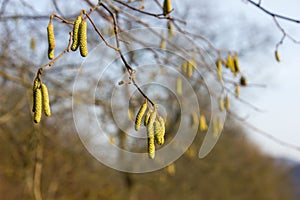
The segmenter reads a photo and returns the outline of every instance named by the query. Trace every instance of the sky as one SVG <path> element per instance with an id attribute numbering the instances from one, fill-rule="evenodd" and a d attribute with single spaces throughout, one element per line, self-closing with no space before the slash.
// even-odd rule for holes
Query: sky
<path id="1" fill-rule="evenodd" d="M 267 15 L 257 8 L 240 0 L 227 0 L 227 6 L 223 9 L 228 9 L 237 8 L 238 15 L 246 16 L 249 21 L 261 24 L 266 27 L 266 30 L 271 32 L 276 40 L 273 46 L 271 45 L 269 49 L 264 52 L 254 53 L 249 53 L 240 63 L 247 62 L 247 65 L 252 65 L 254 69 L 246 69 L 246 73 L 249 73 L 249 82 L 261 83 L 266 84 L 266 88 L 253 88 L 248 90 L 247 94 L 243 94 L 246 99 L 253 104 L 264 110 L 263 112 L 250 111 L 240 106 L 239 111 L 244 114 L 249 114 L 247 121 L 253 124 L 260 129 L 287 143 L 300 146 L 300 123 L 299 119 L 300 107 L 300 95 L 299 91 L 300 81 L 299 77 L 300 71 L 300 44 L 295 44 L 287 39 L 279 49 L 279 53 L 282 61 L 277 63 L 274 56 L 274 48 L 277 42 L 282 36 L 279 30 L 275 25 L 271 17 Z M 300 162 L 300 151 L 296 151 L 278 144 L 263 136 L 249 129 L 249 137 L 258 144 L 262 151 L 272 156 L 289 158 Z M 262 0 L 262 6 L 273 12 L 297 19 L 300 19 L 300 15 L 299 11 L 300 5 L 300 1 L 294 0 L 285 1 L 275 0 L 270 1 Z M 300 24 L 280 21 L 287 32 L 300 41 Z M 224 1 L 218 0 L 220 4 Z"/>

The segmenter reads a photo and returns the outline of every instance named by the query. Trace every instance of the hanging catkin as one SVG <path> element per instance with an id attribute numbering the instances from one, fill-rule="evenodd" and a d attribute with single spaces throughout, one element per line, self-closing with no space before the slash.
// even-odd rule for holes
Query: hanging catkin
<path id="1" fill-rule="evenodd" d="M 182 95 L 182 82 L 181 78 L 177 78 L 176 87 L 177 94 L 180 96 Z"/>
<path id="2" fill-rule="evenodd" d="M 79 31 L 79 41 L 80 49 L 80 53 L 82 57 L 86 57 L 88 55 L 87 40 L 87 22 L 84 20 L 82 20 L 80 24 Z"/>
<path id="3" fill-rule="evenodd" d="M 40 88 L 37 88 L 34 92 L 34 106 L 33 104 L 34 108 L 34 121 L 35 123 L 39 123 L 41 119 L 42 109 L 42 93 Z"/>
<path id="4" fill-rule="evenodd" d="M 47 27 L 47 31 L 48 43 L 48 57 L 49 59 L 53 59 L 54 57 L 55 41 L 54 31 L 54 27 L 52 23 L 52 19 L 50 19 L 50 21 Z"/>
<path id="5" fill-rule="evenodd" d="M 73 30 L 73 40 L 71 48 L 72 51 L 76 51 L 79 45 L 79 28 L 82 21 L 82 17 L 80 14 L 75 21 L 74 23 Z"/>
<path id="6" fill-rule="evenodd" d="M 236 53 L 233 58 L 234 68 L 234 72 L 235 74 L 240 72 L 240 68 L 239 63 L 238 56 Z"/>
<path id="7" fill-rule="evenodd" d="M 145 100 L 145 102 L 140 108 L 137 114 L 135 122 L 135 130 L 138 131 L 140 129 L 142 118 L 144 115 L 147 108 L 147 103 Z"/>
<path id="8" fill-rule="evenodd" d="M 148 111 L 145 116 L 144 121 L 144 126 L 147 126 L 148 125 L 151 112 L 149 111 Z"/>
<path id="9" fill-rule="evenodd" d="M 163 9 L 163 13 L 165 16 L 169 14 L 172 10 L 171 4 L 171 0 L 164 0 Z"/>
<path id="10" fill-rule="evenodd" d="M 49 101 L 48 90 L 45 84 L 42 83 L 41 86 L 42 97 L 43 107 L 44 112 L 46 116 L 51 116 L 51 112 L 50 105 Z"/>
<path id="11" fill-rule="evenodd" d="M 217 71 L 218 77 L 221 82 L 222 78 L 222 60 L 223 59 L 219 58 L 217 60 L 216 66 L 217 64 Z"/>
<path id="12" fill-rule="evenodd" d="M 230 101 L 228 95 L 226 95 L 225 100 L 225 106 L 226 110 L 229 110 L 230 108 Z"/>
<path id="13" fill-rule="evenodd" d="M 159 145 L 163 145 L 165 140 L 164 138 L 165 134 L 165 123 L 162 117 L 160 116 L 158 120 L 160 127 L 159 132 L 157 134 L 157 142 Z"/>
<path id="14" fill-rule="evenodd" d="M 208 127 L 205 116 L 202 114 L 200 116 L 200 126 L 199 124 L 200 128 L 200 131 L 205 131 L 209 128 Z"/>
<path id="15" fill-rule="evenodd" d="M 33 103 L 32 112 L 35 112 L 35 92 L 40 86 L 40 80 L 37 78 L 35 78 L 33 84 L 33 91 L 32 89 L 33 95 Z"/>
<path id="16" fill-rule="evenodd" d="M 277 62 L 280 62 L 281 60 L 277 49 L 275 52 L 275 57 Z"/>
<path id="17" fill-rule="evenodd" d="M 154 141 L 155 143 L 154 128 L 154 122 L 156 118 L 156 111 L 154 111 L 150 114 L 149 121 L 149 122 L 147 126 L 148 143 L 148 153 L 150 158 L 153 159 L 154 159 L 155 155 L 155 145 Z"/>

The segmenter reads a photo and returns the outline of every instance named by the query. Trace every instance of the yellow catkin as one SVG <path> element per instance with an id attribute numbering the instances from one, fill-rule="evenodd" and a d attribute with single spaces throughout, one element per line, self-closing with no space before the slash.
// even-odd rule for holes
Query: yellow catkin
<path id="1" fill-rule="evenodd" d="M 185 73 L 187 72 L 187 66 L 188 64 L 186 60 L 183 60 L 181 67 L 182 72 Z"/>
<path id="2" fill-rule="evenodd" d="M 152 111 L 149 118 L 149 122 L 147 126 L 148 143 L 148 153 L 150 158 L 153 159 L 154 159 L 155 155 L 155 145 L 154 141 L 155 143 L 154 128 L 154 124 L 156 117 L 156 111 Z"/>
<path id="3" fill-rule="evenodd" d="M 241 87 L 242 86 L 246 86 L 247 85 L 247 81 L 246 77 L 242 76 L 241 75 L 240 82 Z"/>
<path id="4" fill-rule="evenodd" d="M 148 125 L 151 112 L 149 111 L 148 111 L 145 116 L 144 121 L 144 126 L 147 126 Z"/>
<path id="5" fill-rule="evenodd" d="M 140 108 L 137 114 L 135 122 L 135 130 L 138 131 L 140 129 L 142 118 L 144 115 L 147 109 L 147 102 L 145 102 Z"/>
<path id="6" fill-rule="evenodd" d="M 39 123 L 41 119 L 42 111 L 42 93 L 40 88 L 39 88 L 34 91 L 34 97 L 35 101 L 33 102 L 35 102 L 34 107 L 35 112 L 34 113 L 34 121 L 35 123 Z"/>
<path id="7" fill-rule="evenodd" d="M 238 56 L 236 53 L 233 58 L 234 70 L 235 73 L 239 73 L 240 71 L 240 67 L 239 63 Z"/>
<path id="8" fill-rule="evenodd" d="M 149 158 L 154 159 L 155 155 L 155 142 L 154 135 L 150 135 L 152 136 L 148 136 L 148 152 Z"/>
<path id="9" fill-rule="evenodd" d="M 175 168 L 175 164 L 173 163 L 168 166 L 167 167 L 167 171 L 169 175 L 174 176 L 176 171 Z"/>
<path id="10" fill-rule="evenodd" d="M 230 108 L 230 101 L 228 95 L 226 95 L 225 100 L 225 106 L 226 110 L 229 110 Z"/>
<path id="11" fill-rule="evenodd" d="M 36 50 L 36 41 L 34 37 L 31 37 L 30 42 L 30 47 L 33 52 Z"/>
<path id="12" fill-rule="evenodd" d="M 176 87 L 177 94 L 180 96 L 182 95 L 182 82 L 181 78 L 177 78 Z"/>
<path id="13" fill-rule="evenodd" d="M 155 121 L 154 124 L 155 137 L 157 144 L 161 145 L 164 144 L 165 128 L 165 123 L 162 117 L 159 117 L 158 121 Z"/>
<path id="14" fill-rule="evenodd" d="M 35 112 L 35 92 L 40 86 L 40 80 L 37 78 L 35 78 L 33 84 L 33 91 L 32 89 L 33 93 L 33 103 L 32 112 Z"/>
<path id="15" fill-rule="evenodd" d="M 222 78 L 222 60 L 223 59 L 219 58 L 217 60 L 216 66 L 217 64 L 217 71 L 218 77 L 221 82 Z"/>
<path id="16" fill-rule="evenodd" d="M 196 67 L 196 63 L 193 57 L 192 57 L 188 63 L 187 66 L 187 76 L 190 77 L 192 76 L 193 71 Z"/>
<path id="17" fill-rule="evenodd" d="M 79 41 L 80 49 L 80 53 L 82 57 L 86 57 L 88 55 L 87 40 L 87 22 L 84 20 L 82 20 L 81 24 L 80 22 L 79 31 Z"/>
<path id="18" fill-rule="evenodd" d="M 47 31 L 48 43 L 48 57 L 49 59 L 53 59 L 54 57 L 55 41 L 54 31 L 54 27 L 52 23 L 52 21 L 50 21 L 47 27 Z"/>
<path id="19" fill-rule="evenodd" d="M 156 142 L 158 143 L 159 137 L 159 135 L 161 128 L 160 124 L 158 120 L 156 120 L 153 125 L 154 125 L 154 134 Z"/>
<path id="20" fill-rule="evenodd" d="M 194 146 L 190 146 L 185 153 L 187 157 L 191 159 L 196 157 L 197 153 L 195 147 Z"/>
<path id="21" fill-rule="evenodd" d="M 149 121 L 148 120 L 148 125 L 146 126 L 150 127 L 148 126 L 153 126 L 154 122 L 156 118 L 156 113 L 157 115 L 156 111 L 152 111 L 150 114 Z"/>
<path id="22" fill-rule="evenodd" d="M 204 115 L 200 115 L 200 121 L 199 125 L 200 127 L 200 131 L 205 131 L 209 128 L 208 127 L 205 116 Z"/>
<path id="23" fill-rule="evenodd" d="M 219 97 L 219 109 L 220 111 L 224 111 L 225 107 L 224 109 L 224 102 L 222 97 Z"/>
<path id="24" fill-rule="evenodd" d="M 238 84 L 236 84 L 235 87 L 235 94 L 236 98 L 239 98 L 240 94 L 240 88 Z"/>
<path id="25" fill-rule="evenodd" d="M 79 33 L 78 35 L 79 31 L 80 24 L 82 21 L 82 17 L 81 15 L 77 17 L 74 23 L 73 28 L 73 39 L 71 49 L 72 51 L 76 51 L 79 45 Z"/>
<path id="26" fill-rule="evenodd" d="M 162 40 L 161 38 L 160 47 L 162 50 L 166 50 L 166 42 L 163 38 Z"/>
<path id="27" fill-rule="evenodd" d="M 44 112 L 46 116 L 51 116 L 51 112 L 50 105 L 49 101 L 48 90 L 45 84 L 42 83 L 41 86 L 42 97 L 43 107 Z"/>
<path id="28" fill-rule="evenodd" d="M 174 28 L 171 22 L 169 20 L 167 23 L 168 32 L 168 36 L 169 38 L 173 36 L 174 34 Z"/>
<path id="29" fill-rule="evenodd" d="M 235 73 L 235 71 L 233 59 L 231 55 L 228 55 L 226 65 L 226 67 L 230 69 L 232 73 Z"/>
<path id="30" fill-rule="evenodd" d="M 275 52 L 275 57 L 277 62 L 280 62 L 281 60 L 277 49 Z"/>
<path id="31" fill-rule="evenodd" d="M 219 130 L 219 121 L 218 123 L 219 120 L 216 116 L 213 120 L 213 137 L 217 138 L 216 137 L 218 136 Z"/>
<path id="32" fill-rule="evenodd" d="M 171 2 L 171 0 L 164 0 L 163 10 L 163 14 L 166 16 L 172 11 Z"/>

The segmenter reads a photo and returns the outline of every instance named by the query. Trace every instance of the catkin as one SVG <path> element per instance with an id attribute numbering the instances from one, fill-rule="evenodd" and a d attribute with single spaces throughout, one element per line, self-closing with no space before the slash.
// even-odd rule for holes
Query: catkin
<path id="1" fill-rule="evenodd" d="M 200 126 L 199 124 L 200 128 L 200 131 L 205 131 L 209 128 L 208 127 L 205 116 L 204 115 L 200 115 Z"/>
<path id="2" fill-rule="evenodd" d="M 159 121 L 161 128 L 159 134 L 159 139 L 158 144 L 160 145 L 164 144 L 165 129 L 165 122 L 162 117 L 159 117 Z"/>
<path id="3" fill-rule="evenodd" d="M 154 159 L 155 155 L 155 142 L 154 135 L 150 135 L 152 136 L 148 136 L 148 152 L 149 158 Z"/>
<path id="4" fill-rule="evenodd" d="M 172 24 L 169 20 L 167 23 L 168 32 L 168 36 L 169 38 L 173 36 L 174 34 L 174 29 Z"/>
<path id="5" fill-rule="evenodd" d="M 171 0 L 164 0 L 163 11 L 164 16 L 167 16 L 172 10 L 171 4 Z"/>
<path id="6" fill-rule="evenodd" d="M 163 38 L 162 40 L 161 38 L 160 47 L 162 50 L 166 50 L 166 42 Z"/>
<path id="7" fill-rule="evenodd" d="M 223 59 L 219 58 L 217 60 L 217 71 L 218 77 L 221 82 L 222 79 L 222 60 Z"/>
<path id="8" fill-rule="evenodd" d="M 181 96 L 182 94 L 182 80 L 179 78 L 177 78 L 176 89 L 178 95 Z"/>
<path id="9" fill-rule="evenodd" d="M 187 69 L 187 65 L 188 65 L 186 60 L 183 60 L 181 67 L 182 72 L 185 73 L 186 73 Z"/>
<path id="10" fill-rule="evenodd" d="M 43 107 L 44 112 L 46 116 L 51 116 L 51 112 L 50 105 L 49 101 L 48 90 L 45 84 L 42 83 L 41 86 L 42 97 Z"/>
<path id="11" fill-rule="evenodd" d="M 226 67 L 230 69 L 232 73 L 235 73 L 235 69 L 233 59 L 231 55 L 228 55 L 226 65 Z"/>
<path id="12" fill-rule="evenodd" d="M 145 116 L 144 121 L 144 126 L 147 126 L 148 125 L 151 112 L 149 111 L 148 111 Z"/>
<path id="13" fill-rule="evenodd" d="M 41 119 L 42 111 L 42 93 L 40 88 L 39 88 L 34 91 L 34 100 L 35 98 L 34 103 L 35 101 L 34 106 L 34 111 L 35 109 L 34 116 L 34 121 L 35 123 L 39 123 Z"/>
<path id="14" fill-rule="evenodd" d="M 80 53 L 82 57 L 86 57 L 88 55 L 87 40 L 87 22 L 84 20 L 82 20 L 81 24 L 80 22 L 79 30 L 79 34 L 78 38 L 79 37 Z"/>
<path id="15" fill-rule="evenodd" d="M 146 126 L 150 127 L 148 126 L 153 126 L 154 122 L 156 118 L 156 111 L 154 111 L 150 113 L 149 122 L 148 120 L 148 125 Z"/>
<path id="16" fill-rule="evenodd" d="M 147 108 L 147 102 L 145 102 L 140 108 L 137 114 L 135 122 L 135 130 L 138 131 L 140 129 L 142 118 L 144 115 Z"/>
<path id="17" fill-rule="evenodd" d="M 79 36 L 78 38 L 79 34 L 78 35 L 79 31 L 79 28 L 82 21 L 82 17 L 80 14 L 75 21 L 74 23 L 73 30 L 73 40 L 71 48 L 72 51 L 76 51 L 79 45 Z"/>
<path id="18" fill-rule="evenodd" d="M 49 59 L 53 59 L 54 57 L 55 41 L 54 31 L 54 27 L 51 20 L 50 21 L 48 25 L 47 28 L 48 46 L 48 57 Z"/>
<path id="19" fill-rule="evenodd" d="M 157 144 L 161 145 L 164 144 L 165 127 L 165 125 L 164 121 L 162 117 L 158 117 L 160 118 L 154 122 L 154 127 L 155 139 L 157 143 Z"/>
<path id="20" fill-rule="evenodd" d="M 230 101 L 228 95 L 226 95 L 225 100 L 225 106 L 226 110 L 229 110 L 230 108 Z"/>
<path id="21" fill-rule="evenodd" d="M 155 139 L 157 142 L 158 144 L 159 137 L 159 133 L 161 128 L 160 124 L 158 120 L 156 120 L 153 125 L 154 125 L 154 133 Z"/>
<path id="22" fill-rule="evenodd" d="M 240 85 L 242 86 L 246 86 L 247 84 L 247 79 L 243 76 L 241 76 L 240 81 Z"/>
<path id="23" fill-rule="evenodd" d="M 187 67 L 187 76 L 190 77 L 192 76 L 193 70 L 195 67 L 195 62 L 193 58 L 188 62 Z"/>
<path id="24" fill-rule="evenodd" d="M 224 105 L 223 98 L 221 97 L 219 97 L 219 109 L 220 111 L 224 111 L 225 107 L 224 109 Z"/>
<path id="25" fill-rule="evenodd" d="M 33 93 L 33 103 L 32 112 L 35 112 L 35 92 L 40 86 L 40 81 L 37 77 L 36 79 L 35 77 L 33 85 L 33 91 L 32 89 Z"/>
<path id="26" fill-rule="evenodd" d="M 175 164 L 174 163 L 170 164 L 167 168 L 167 171 L 169 175 L 174 176 L 176 171 L 175 168 Z"/>
<path id="27" fill-rule="evenodd" d="M 217 121 L 219 121 L 218 117 L 215 117 L 213 120 L 213 136 L 215 139 L 218 135 L 219 131 L 219 122 Z"/>
<path id="28" fill-rule="evenodd" d="M 236 84 L 235 87 L 235 94 L 236 98 L 239 98 L 240 94 L 240 88 L 238 84 Z"/>
<path id="29" fill-rule="evenodd" d="M 234 70 L 235 74 L 236 73 L 240 72 L 240 68 L 238 59 L 238 55 L 236 53 L 233 58 Z"/>
<path id="30" fill-rule="evenodd" d="M 277 62 L 280 62 L 281 60 L 277 49 L 275 52 L 275 57 Z"/>
<path id="31" fill-rule="evenodd" d="M 154 132 L 154 122 L 156 118 L 156 111 L 154 111 L 150 114 L 149 121 L 149 122 L 147 126 L 148 143 L 148 153 L 150 158 L 153 159 L 154 159 L 155 155 L 155 145 L 154 141 L 155 143 Z"/>

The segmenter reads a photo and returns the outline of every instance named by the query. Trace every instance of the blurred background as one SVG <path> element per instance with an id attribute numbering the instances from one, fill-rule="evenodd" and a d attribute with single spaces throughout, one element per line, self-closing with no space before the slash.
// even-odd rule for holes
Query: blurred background
<path id="1" fill-rule="evenodd" d="M 74 20 L 82 8 L 87 10 L 98 2 L 77 0 L 70 3 L 54 0 L 41 1 L 3 0 L 0 4 L 0 86 L 0 193 L 2 199 L 190 199 L 300 199 L 300 176 L 299 151 L 293 145 L 298 146 L 300 139 L 297 133 L 300 127 L 297 121 L 300 108 L 298 104 L 300 97 L 297 91 L 300 58 L 298 54 L 300 45 L 286 39 L 278 50 L 282 60 L 279 64 L 274 57 L 275 46 L 283 36 L 271 17 L 246 1 L 235 0 L 219 1 L 172 0 L 173 11 L 171 15 L 188 23 L 179 23 L 181 28 L 200 35 L 206 38 L 219 49 L 226 49 L 238 52 L 243 73 L 249 82 L 249 86 L 241 90 L 240 99 L 232 98 L 231 111 L 227 116 L 223 132 L 215 148 L 203 159 L 198 159 L 198 150 L 206 134 L 199 130 L 194 142 L 180 158 L 166 167 L 157 171 L 141 174 L 134 174 L 116 171 L 102 164 L 87 151 L 79 137 L 74 123 L 72 111 L 72 90 L 78 70 L 83 60 L 78 52 L 67 54 L 52 67 L 44 71 L 43 78 L 49 89 L 52 114 L 50 118 L 43 117 L 39 125 L 34 124 L 32 118 L 32 82 L 39 67 L 48 62 L 47 55 L 48 47 L 46 29 L 51 14 L 55 13 L 70 20 Z M 93 92 L 96 88 L 82 87 L 82 96 L 75 105 L 94 104 L 99 107 L 99 118 L 106 125 L 104 129 L 112 142 L 124 149 L 139 152 L 145 152 L 146 141 L 133 142 L 124 132 L 117 129 L 109 105 L 110 99 L 109 92 L 119 80 L 107 75 L 99 84 L 104 90 L 98 91 L 95 102 L 87 102 L 85 94 Z M 104 1 L 112 9 L 120 8 L 118 18 L 121 29 L 126 30 L 146 26 L 137 20 L 142 19 L 147 25 L 166 28 L 166 21 L 134 11 L 117 2 Z M 190 118 L 190 115 L 180 117 L 180 109 L 174 109 L 174 100 L 170 103 L 171 94 L 167 94 L 159 99 L 171 116 L 168 128 L 167 143 L 175 136 L 181 118 Z M 270 10 L 296 19 L 300 18 L 297 10 L 299 2 L 292 0 L 288 3 L 277 0 L 272 2 L 262 1 L 262 6 Z M 73 27 L 54 20 L 57 52 L 63 51 L 67 45 L 68 33 Z M 199 84 L 197 75 L 193 75 L 192 87 L 199 92 L 200 108 L 210 120 L 208 93 L 206 88 Z M 100 9 L 91 15 L 106 37 L 111 37 L 111 19 L 107 13 Z M 163 1 L 128 1 L 128 5 L 153 13 L 162 13 L 159 5 Z M 300 32 L 299 24 L 278 20 L 283 28 L 296 39 Z M 101 42 L 91 26 L 88 26 L 89 49 L 95 47 Z M 135 94 L 128 108 L 135 115 L 142 101 L 141 95 Z M 137 68 L 148 61 L 128 54 L 129 63 Z M 154 80 L 165 74 L 163 70 L 155 74 L 149 73 L 140 79 Z M 212 59 L 217 58 L 207 44 L 202 44 Z M 127 102 L 120 102 L 120 109 L 126 118 L 128 113 L 123 109 Z M 159 56 L 154 59 L 165 64 L 167 56 Z M 118 76 L 126 73 L 121 67 L 113 72 Z M 128 35 L 126 39 L 142 39 Z M 89 123 L 88 118 L 84 118 L 83 123 Z M 170 85 L 176 82 L 170 77 Z M 101 56 L 110 56 L 108 51 Z M 111 156 L 108 148 L 106 155 Z M 123 159 L 121 154 L 116 158 Z M 157 44 L 162 43 L 157 38 Z M 116 62 L 116 66 L 123 64 Z M 155 99 L 157 94 L 152 94 Z"/>

